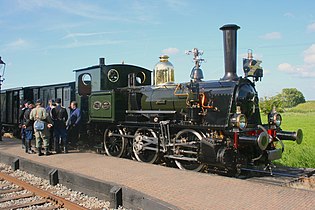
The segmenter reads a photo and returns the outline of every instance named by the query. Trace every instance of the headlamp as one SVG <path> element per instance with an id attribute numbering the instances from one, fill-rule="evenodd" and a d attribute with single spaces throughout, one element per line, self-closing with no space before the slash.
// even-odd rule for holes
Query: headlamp
<path id="1" fill-rule="evenodd" d="M 246 128 L 247 126 L 247 119 L 245 115 L 243 114 L 236 114 L 232 117 L 231 122 L 233 126 L 238 128 L 242 130 Z"/>
<path id="2" fill-rule="evenodd" d="M 280 127 L 282 120 L 282 116 L 280 114 L 276 113 L 270 113 L 269 118 L 269 123 L 270 125 L 274 125 L 278 127 Z"/>
<path id="3" fill-rule="evenodd" d="M 245 115 L 243 114 L 239 114 L 237 117 L 237 127 L 243 130 L 244 129 L 247 127 L 247 119 Z"/>

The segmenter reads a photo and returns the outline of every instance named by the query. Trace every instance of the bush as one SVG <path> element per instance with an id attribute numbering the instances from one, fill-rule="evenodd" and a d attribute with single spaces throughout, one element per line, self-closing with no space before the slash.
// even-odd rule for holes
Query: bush
<path id="1" fill-rule="evenodd" d="M 259 108 L 260 106 L 260 111 L 266 115 L 272 111 L 273 107 L 275 107 L 277 112 L 282 112 L 284 111 L 282 102 L 278 97 L 274 96 L 275 97 L 265 97 L 260 99 Z"/>

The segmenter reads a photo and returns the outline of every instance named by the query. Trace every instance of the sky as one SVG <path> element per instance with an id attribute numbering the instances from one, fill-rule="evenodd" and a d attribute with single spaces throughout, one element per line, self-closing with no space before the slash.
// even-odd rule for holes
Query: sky
<path id="1" fill-rule="evenodd" d="M 124 63 L 141 66 L 152 70 L 162 54 L 168 54 L 170 62 L 175 66 L 175 83 L 188 82 L 193 63 L 191 55 L 186 55 L 184 51 L 196 48 L 204 51 L 203 58 L 207 61 L 201 64 L 205 80 L 214 80 L 223 77 L 224 73 L 223 45 L 222 32 L 218 29 L 225 24 L 236 24 L 241 27 L 237 36 L 237 74 L 243 77 L 242 60 L 247 54 L 248 49 L 252 50 L 256 59 L 263 60 L 261 65 L 264 69 L 264 76 L 261 82 L 256 82 L 256 88 L 259 93 L 259 97 L 270 97 L 279 93 L 284 88 L 296 88 L 303 93 L 307 100 L 315 100 L 315 1 L 297 0 L 268 0 L 264 1 L 228 0 L 222 1 L 200 0 L 59 0 L 0 0 L 0 55 L 6 64 L 6 69 L 2 89 L 27 86 L 53 84 L 74 81 L 74 75 L 73 70 L 87 67 L 98 64 L 100 57 L 104 57 L 106 64 Z"/>

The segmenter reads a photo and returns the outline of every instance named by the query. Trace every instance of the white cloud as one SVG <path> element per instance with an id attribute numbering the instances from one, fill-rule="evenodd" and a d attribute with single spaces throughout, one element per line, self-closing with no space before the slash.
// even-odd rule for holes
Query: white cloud
<path id="1" fill-rule="evenodd" d="M 287 63 L 282 63 L 278 65 L 278 69 L 283 72 L 294 73 L 296 72 L 295 67 L 294 68 L 291 64 Z"/>
<path id="2" fill-rule="evenodd" d="M 45 9 L 53 10 L 69 15 L 82 17 L 87 19 L 98 20 L 112 21 L 129 22 L 144 23 L 155 24 L 161 24 L 159 20 L 160 15 L 160 11 L 162 11 L 166 8 L 169 8 L 175 12 L 181 14 L 187 14 L 188 5 L 186 1 L 178 0 L 147 1 L 143 0 L 123 1 L 119 1 L 119 3 L 113 3 L 108 7 L 108 1 L 80 1 L 70 0 L 66 1 L 54 0 L 17 0 L 17 8 L 21 10 L 25 10 L 34 12 Z"/>
<path id="3" fill-rule="evenodd" d="M 77 37 L 83 37 L 98 36 L 108 34 L 120 33 L 121 32 L 116 32 L 112 31 L 114 32 L 102 32 L 86 33 L 70 33 L 63 37 L 62 39 L 65 39 Z"/>
<path id="4" fill-rule="evenodd" d="M 166 48 L 168 49 L 164 49 L 163 48 L 162 53 L 170 55 L 178 54 L 179 53 L 179 49 L 175 48 Z"/>
<path id="5" fill-rule="evenodd" d="M 125 42 L 127 41 L 121 40 L 114 41 L 110 40 L 100 40 L 84 41 L 80 41 L 74 40 L 74 41 L 68 44 L 62 45 L 56 45 L 48 46 L 47 49 L 67 49 L 74 48 L 85 47 L 92 46 L 109 45 L 113 45 L 120 44 Z"/>
<path id="6" fill-rule="evenodd" d="M 304 64 L 303 64 L 299 66 L 295 66 L 288 63 L 283 63 L 278 65 L 278 70 L 284 72 L 288 73 L 302 77 L 315 77 L 315 44 L 312 44 L 309 48 L 304 51 Z"/>
<path id="7" fill-rule="evenodd" d="M 22 0 L 18 0 L 18 7 L 23 10 L 26 10 L 31 11 L 45 9 L 52 9 L 60 11 L 67 14 L 78 16 L 86 18 L 96 19 L 103 20 L 114 20 L 130 22 L 130 18 L 124 16 L 118 15 L 117 14 L 117 13 L 113 11 L 109 11 L 103 8 L 102 8 L 98 5 L 91 3 L 92 1 L 88 3 L 76 2 L 70 1 L 48 0 L 43 1 L 41 0 L 30 0 L 26 1 Z"/>
<path id="8" fill-rule="evenodd" d="M 312 23 L 307 26 L 307 31 L 311 32 L 315 32 L 315 22 Z"/>
<path id="9" fill-rule="evenodd" d="M 8 50 L 16 50 L 23 49 L 31 45 L 30 44 L 28 41 L 27 41 L 23 39 L 20 38 L 16 40 L 5 45 L 5 49 Z"/>
<path id="10" fill-rule="evenodd" d="M 315 64 L 315 44 L 312 44 L 309 48 L 304 51 L 304 62 L 308 64 Z"/>
<path id="11" fill-rule="evenodd" d="M 279 32 L 273 32 L 265 34 L 261 36 L 259 37 L 266 40 L 268 40 L 281 39 L 282 37 L 281 33 Z"/>
<path id="12" fill-rule="evenodd" d="M 294 66 L 288 63 L 283 63 L 278 65 L 278 70 L 279 70 L 283 72 L 291 74 L 297 76 L 307 78 L 311 77 L 315 77 L 315 65 L 311 65 L 305 64 L 301 66 Z"/>

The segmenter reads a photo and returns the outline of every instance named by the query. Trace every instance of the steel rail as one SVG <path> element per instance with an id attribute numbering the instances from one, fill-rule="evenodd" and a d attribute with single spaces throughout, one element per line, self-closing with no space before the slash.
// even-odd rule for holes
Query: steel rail
<path id="1" fill-rule="evenodd" d="M 25 208 L 37 205 L 42 205 L 46 203 L 47 203 L 47 199 L 40 199 L 42 200 L 38 200 L 25 203 L 14 205 L 7 207 L 1 208 L 1 210 L 13 210 L 18 209 Z M 46 208 L 47 207 L 43 208 L 46 210 L 51 209 L 56 209 L 56 206 L 51 208 L 50 207 Z"/>
<path id="2" fill-rule="evenodd" d="M 88 208 L 83 207 L 66 199 L 43 190 L 36 187 L 23 181 L 9 175 L 2 172 L 0 172 L 0 178 L 2 178 L 29 191 L 34 193 L 36 195 L 44 198 L 54 203 L 60 207 L 65 208 L 72 210 L 87 210 Z"/>
<path id="3" fill-rule="evenodd" d="M 20 187 L 19 188 L 7 189 L 0 189 L 0 194 L 5 194 L 15 192 L 21 191 L 24 189 Z"/>

